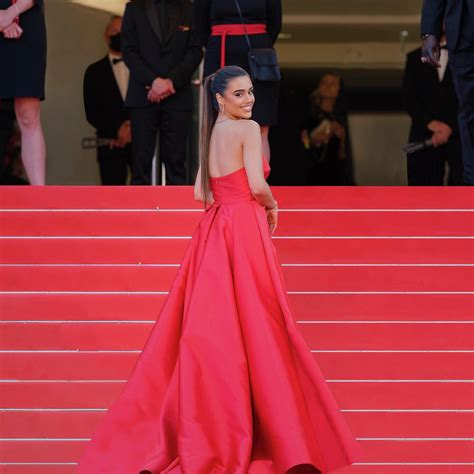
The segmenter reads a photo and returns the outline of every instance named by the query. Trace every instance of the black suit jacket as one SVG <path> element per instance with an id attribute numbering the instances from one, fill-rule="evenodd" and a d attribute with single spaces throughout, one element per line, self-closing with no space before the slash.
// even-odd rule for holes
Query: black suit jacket
<path id="1" fill-rule="evenodd" d="M 421 23 L 421 35 L 429 33 L 436 35 L 439 39 L 442 35 L 443 25 L 443 19 L 445 22 L 445 29 L 449 49 L 453 50 L 457 48 L 460 36 L 463 34 L 462 29 L 467 29 L 474 28 L 474 0 L 424 0 L 423 5 Z M 464 4 L 468 5 L 470 10 L 471 18 L 463 21 L 463 12 L 467 15 L 465 11 Z M 470 32 L 466 32 L 463 36 L 471 36 Z"/>
<path id="2" fill-rule="evenodd" d="M 132 0 L 127 4 L 124 15 L 122 27 L 122 48 L 125 61 L 130 70 L 130 83 L 125 104 L 129 107 L 143 107 L 150 104 L 147 98 L 148 91 L 146 87 L 151 85 L 157 77 L 170 78 L 173 82 L 176 94 L 164 100 L 168 106 L 181 109 L 192 107 L 192 100 L 191 79 L 194 72 L 198 67 L 203 55 L 202 47 L 192 26 L 192 4 L 190 0 L 168 0 L 168 34 L 163 35 L 160 26 L 159 12 L 155 5 L 154 0 Z"/>
<path id="3" fill-rule="evenodd" d="M 438 120 L 448 124 L 453 129 L 453 136 L 458 135 L 458 124 L 457 120 L 458 102 L 453 83 L 451 72 L 448 64 L 442 82 L 439 82 L 437 69 L 421 62 L 421 48 L 418 48 L 407 54 L 407 59 L 402 88 L 405 107 L 412 120 L 409 141 L 423 140 L 431 137 L 432 132 L 427 129 L 428 123 L 433 120 Z"/>
<path id="4" fill-rule="evenodd" d="M 97 136 L 105 138 L 115 138 L 120 127 L 124 121 L 129 119 L 129 113 L 125 107 L 108 55 L 99 61 L 92 64 L 88 67 L 85 73 L 83 85 L 84 103 L 87 120 L 97 131 Z"/>

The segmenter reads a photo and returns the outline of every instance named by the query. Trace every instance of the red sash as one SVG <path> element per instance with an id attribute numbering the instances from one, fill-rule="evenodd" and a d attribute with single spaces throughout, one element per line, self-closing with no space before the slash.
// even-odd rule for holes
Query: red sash
<path id="1" fill-rule="evenodd" d="M 266 24 L 248 24 L 244 25 L 240 24 L 220 24 L 218 25 L 213 25 L 211 31 L 211 36 L 221 36 L 221 56 L 220 67 L 225 67 L 225 57 L 226 35 L 245 35 L 246 32 L 249 35 L 258 34 L 262 34 L 266 33 Z"/>

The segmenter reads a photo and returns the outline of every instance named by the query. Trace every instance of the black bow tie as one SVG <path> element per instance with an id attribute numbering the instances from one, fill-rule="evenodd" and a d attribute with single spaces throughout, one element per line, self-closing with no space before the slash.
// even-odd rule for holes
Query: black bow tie
<path id="1" fill-rule="evenodd" d="M 123 58 L 113 58 L 112 61 L 113 65 L 117 65 L 116 64 L 123 61 Z"/>

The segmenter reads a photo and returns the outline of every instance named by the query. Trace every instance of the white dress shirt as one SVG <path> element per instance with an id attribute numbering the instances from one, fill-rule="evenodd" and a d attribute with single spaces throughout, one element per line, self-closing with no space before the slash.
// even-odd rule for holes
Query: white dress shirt
<path id="1" fill-rule="evenodd" d="M 441 67 L 437 68 L 438 78 L 439 78 L 439 82 L 442 82 L 445 74 L 448 63 L 449 55 L 448 56 L 448 51 L 445 47 L 440 50 L 440 57 L 439 62 L 441 65 Z"/>
<path id="2" fill-rule="evenodd" d="M 123 100 L 125 101 L 126 96 L 129 82 L 130 73 L 128 68 L 123 60 L 113 65 L 113 59 L 122 59 L 121 56 L 116 55 L 109 52 L 109 58 L 112 69 Z"/>

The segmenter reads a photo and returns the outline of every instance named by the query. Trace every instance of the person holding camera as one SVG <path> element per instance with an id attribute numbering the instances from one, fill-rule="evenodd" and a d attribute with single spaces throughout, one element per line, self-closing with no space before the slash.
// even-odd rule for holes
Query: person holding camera
<path id="1" fill-rule="evenodd" d="M 351 145 L 348 130 L 347 113 L 344 103 L 343 81 L 341 76 L 335 73 L 326 73 L 321 78 L 316 89 L 311 93 L 309 110 L 305 119 L 301 135 L 301 139 L 310 161 L 307 184 L 312 185 L 334 186 L 339 185 L 353 185 L 351 150 Z"/>

